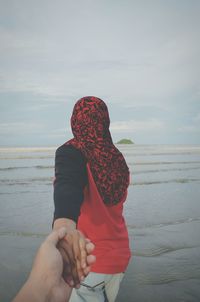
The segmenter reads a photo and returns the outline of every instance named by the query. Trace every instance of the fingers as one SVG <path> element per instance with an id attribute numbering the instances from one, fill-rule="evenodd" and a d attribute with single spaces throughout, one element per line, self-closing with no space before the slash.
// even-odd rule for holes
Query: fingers
<path id="1" fill-rule="evenodd" d="M 61 253 L 61 255 L 63 259 L 63 276 L 64 280 L 67 279 L 67 276 L 71 275 L 71 267 L 69 263 L 70 263 L 70 262 L 69 258 L 67 254 L 63 248 L 59 246 L 58 248 L 60 253 Z"/>
<path id="2" fill-rule="evenodd" d="M 78 261 L 79 250 L 77 250 L 78 243 L 74 242 L 74 240 L 71 235 L 67 235 L 64 239 L 60 241 L 60 246 L 64 249 L 65 253 L 68 257 L 65 258 L 65 267 L 68 266 L 68 270 L 66 267 L 63 274 L 63 276 L 64 280 L 71 286 L 78 286 L 80 283 L 81 276 L 82 274 L 80 271 L 80 261 Z"/>
<path id="3" fill-rule="evenodd" d="M 85 245 L 85 246 L 87 253 L 87 254 L 91 254 L 94 250 L 95 246 L 93 243 L 90 242 Z"/>
<path id="4" fill-rule="evenodd" d="M 86 248 L 86 244 L 85 239 L 81 236 L 79 240 L 80 255 L 81 259 L 81 267 L 83 270 L 86 266 L 87 255 Z"/>
<path id="5" fill-rule="evenodd" d="M 96 262 L 96 258 L 93 254 L 92 256 L 91 253 L 94 249 L 95 247 L 93 243 L 88 239 L 85 239 L 83 235 L 81 234 L 80 234 L 81 236 L 79 240 L 79 244 L 81 253 L 81 264 L 82 272 L 81 270 L 82 276 L 80 280 L 83 281 L 85 277 L 89 274 L 91 265 Z M 80 273 L 78 270 L 79 274 L 79 279 L 80 277 Z"/>
<path id="6" fill-rule="evenodd" d="M 63 227 L 58 230 L 52 231 L 48 236 L 46 239 L 47 242 L 51 242 L 52 244 L 56 246 L 58 244 L 59 240 L 61 240 L 65 236 L 67 232 L 66 228 Z"/>
<path id="7" fill-rule="evenodd" d="M 85 250 L 80 248 L 82 248 L 83 247 L 84 249 L 85 243 L 82 237 L 81 239 L 81 234 L 77 231 L 72 235 L 74 235 L 72 239 L 73 241 L 73 250 L 76 262 L 76 273 L 74 270 L 74 277 L 78 277 L 79 283 L 84 279 L 84 273 L 82 269 L 82 254 L 84 259 L 84 256 Z M 85 265 L 85 258 L 83 261 Z M 86 254 L 85 257 L 86 259 Z"/>
<path id="8" fill-rule="evenodd" d="M 90 270 L 90 266 L 96 261 L 96 257 L 94 255 L 90 255 L 93 251 L 95 247 L 93 243 L 88 239 L 85 239 L 84 235 L 79 231 L 78 230 L 79 236 L 79 249 L 75 240 L 74 242 L 74 252 L 76 260 L 76 265 L 79 278 L 80 281 L 83 281 L 84 279 L 88 274 Z M 81 264 L 81 268 L 80 266 Z"/>
<path id="9" fill-rule="evenodd" d="M 66 235 L 67 233 L 67 229 L 65 227 L 61 227 L 58 231 L 59 239 L 63 239 Z"/>
<path id="10" fill-rule="evenodd" d="M 93 255 L 88 255 L 87 258 L 87 266 L 83 269 L 85 277 L 89 274 L 90 271 L 91 265 L 95 263 L 96 259 L 97 258 Z"/>
<path id="11" fill-rule="evenodd" d="M 76 267 L 76 262 L 74 256 L 74 254 L 72 248 L 68 242 L 64 239 L 60 241 L 58 245 L 58 248 L 62 256 L 64 265 L 63 273 L 63 277 L 66 282 L 71 286 L 74 286 L 75 283 L 77 283 L 76 276 L 77 275 L 75 271 Z"/>
<path id="12" fill-rule="evenodd" d="M 66 283 L 72 287 L 74 286 L 74 282 L 72 276 L 72 268 L 70 264 L 66 264 L 66 262 L 64 267 L 63 274 L 63 279 L 64 279 Z"/>
<path id="13" fill-rule="evenodd" d="M 87 262 L 89 266 L 95 263 L 96 259 L 96 256 L 92 255 L 88 255 L 87 258 Z"/>
<path id="14" fill-rule="evenodd" d="M 85 276 L 84 270 L 87 266 L 87 256 L 86 243 L 84 235 L 79 231 L 78 230 L 74 230 L 74 231 L 67 234 L 64 241 L 67 241 L 70 246 L 72 247 L 73 255 L 71 253 L 69 256 L 71 260 L 73 258 L 74 261 L 71 262 L 71 268 L 72 278 L 76 287 L 77 286 L 79 285 L 81 281 L 83 281 L 86 275 Z M 92 249 L 93 245 L 92 246 L 90 242 L 88 239 L 89 249 L 93 250 Z"/>
<path id="15" fill-rule="evenodd" d="M 64 239 L 60 240 L 58 246 L 60 252 L 62 256 L 64 264 L 63 277 L 66 283 L 67 283 L 71 286 L 79 288 L 80 283 L 88 274 L 90 270 L 90 266 L 94 263 L 96 259 L 94 255 L 90 255 L 94 249 L 94 245 L 89 239 L 85 239 L 84 235 L 78 230 L 74 230 L 73 232 L 68 232 Z"/>

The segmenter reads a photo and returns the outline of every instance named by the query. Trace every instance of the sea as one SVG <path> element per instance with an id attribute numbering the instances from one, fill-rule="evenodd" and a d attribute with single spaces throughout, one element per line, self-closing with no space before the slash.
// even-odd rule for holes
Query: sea
<path id="1" fill-rule="evenodd" d="M 200 302 L 200 146 L 196 145 L 117 145 L 124 155 L 131 171 L 131 183 L 129 187 L 128 198 L 124 205 L 124 215 L 128 228 L 132 256 L 119 291 L 117 302 Z M 36 251 L 45 237 L 51 230 L 52 220 L 54 207 L 53 202 L 53 187 L 55 147 L 43 147 L 38 148 L 0 148 L 0 302 L 10 302 L 28 276 Z"/>

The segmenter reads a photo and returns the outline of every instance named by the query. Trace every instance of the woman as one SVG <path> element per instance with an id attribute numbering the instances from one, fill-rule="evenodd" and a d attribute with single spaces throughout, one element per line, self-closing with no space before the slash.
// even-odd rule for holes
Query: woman
<path id="1" fill-rule="evenodd" d="M 129 171 L 123 155 L 119 151 L 113 144 L 109 129 L 110 120 L 106 104 L 101 99 L 94 97 L 83 97 L 75 104 L 71 119 L 71 127 L 74 136 L 75 137 L 56 150 L 55 171 L 54 200 L 55 205 L 54 220 L 54 228 L 65 226 L 71 230 L 71 233 L 76 233 L 75 228 L 79 230 L 94 243 L 95 247 L 94 253 L 96 257 L 96 263 L 92 265 L 91 272 L 78 289 L 74 289 L 70 300 L 71 302 L 80 301 L 115 301 L 124 272 L 126 270 L 130 257 L 130 253 L 128 235 L 126 225 L 122 214 L 123 208 L 123 204 L 127 196 L 127 190 L 129 183 Z M 72 236 L 71 240 L 77 243 L 77 236 Z M 61 250 L 65 249 L 63 244 Z"/>

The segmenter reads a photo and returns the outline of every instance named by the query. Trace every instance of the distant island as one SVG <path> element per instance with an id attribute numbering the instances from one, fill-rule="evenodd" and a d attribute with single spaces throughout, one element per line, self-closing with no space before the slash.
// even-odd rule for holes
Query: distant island
<path id="1" fill-rule="evenodd" d="M 122 139 L 116 143 L 119 144 L 133 144 L 135 143 L 131 141 L 133 140 L 127 139 Z"/>

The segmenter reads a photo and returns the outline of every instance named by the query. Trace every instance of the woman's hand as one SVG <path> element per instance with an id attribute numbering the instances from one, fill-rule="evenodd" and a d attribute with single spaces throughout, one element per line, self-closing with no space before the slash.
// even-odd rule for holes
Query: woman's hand
<path id="1" fill-rule="evenodd" d="M 79 287 L 80 283 L 88 274 L 90 270 L 90 265 L 95 262 L 95 258 L 92 254 L 88 259 L 87 255 L 91 253 L 94 249 L 94 245 L 87 239 L 84 236 L 79 230 L 75 229 L 76 230 L 71 230 L 67 232 L 67 234 L 64 239 L 61 240 L 58 245 L 58 248 L 63 258 L 64 264 L 63 277 L 66 282 L 71 286 L 75 287 Z M 89 264 L 88 262 L 89 259 Z"/>
<path id="2" fill-rule="evenodd" d="M 75 228 L 76 226 L 74 222 L 68 219 L 59 219 L 54 222 L 54 229 L 64 225 L 67 229 L 67 233 L 65 237 L 58 243 L 58 248 L 62 256 L 64 265 L 63 276 L 64 280 L 72 287 L 79 287 L 80 283 L 88 274 L 90 270 L 90 266 L 96 261 L 95 256 L 89 254 L 94 250 L 94 246 L 89 239 L 86 239 L 84 235 L 80 231 Z"/>

